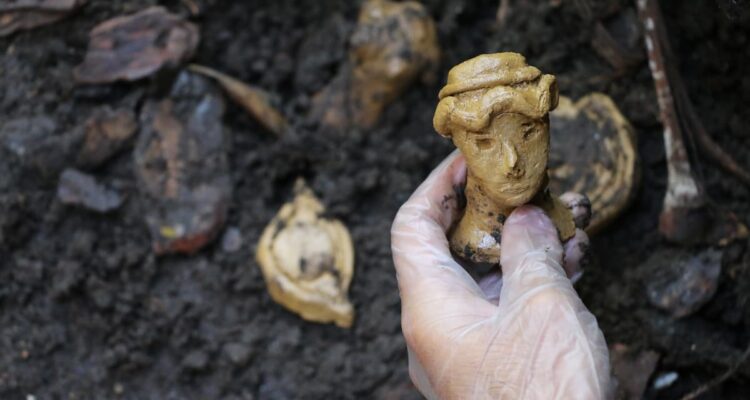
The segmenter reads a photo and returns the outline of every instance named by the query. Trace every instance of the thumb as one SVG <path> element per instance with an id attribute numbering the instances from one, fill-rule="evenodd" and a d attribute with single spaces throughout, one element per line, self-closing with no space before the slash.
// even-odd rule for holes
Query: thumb
<path id="1" fill-rule="evenodd" d="M 504 316 L 505 332 L 525 343 L 531 343 L 533 365 L 528 367 L 524 381 L 528 382 L 526 398 L 569 398 L 596 399 L 611 398 L 611 389 L 607 346 L 595 318 L 587 309 L 574 290 L 561 265 L 563 250 L 555 227 L 541 209 L 531 206 L 523 206 L 511 213 L 504 226 L 501 247 L 501 260 L 504 277 L 503 288 L 500 294 L 498 314 Z"/>
<path id="2" fill-rule="evenodd" d="M 504 225 L 501 246 L 501 265 L 505 282 L 501 301 L 511 301 L 533 290 L 552 287 L 572 287 L 562 267 L 563 248 L 560 242 L 556 228 L 552 222 L 541 209 L 530 205 L 526 205 L 513 211 Z"/>

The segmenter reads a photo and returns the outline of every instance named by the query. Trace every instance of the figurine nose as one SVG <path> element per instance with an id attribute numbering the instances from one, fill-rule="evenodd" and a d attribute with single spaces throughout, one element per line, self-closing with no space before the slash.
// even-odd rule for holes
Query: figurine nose
<path id="1" fill-rule="evenodd" d="M 507 169 L 506 174 L 513 177 L 518 177 L 521 171 L 517 167 L 518 159 L 518 155 L 516 150 L 514 146 L 507 142 L 503 142 L 503 163 L 506 169 Z"/>

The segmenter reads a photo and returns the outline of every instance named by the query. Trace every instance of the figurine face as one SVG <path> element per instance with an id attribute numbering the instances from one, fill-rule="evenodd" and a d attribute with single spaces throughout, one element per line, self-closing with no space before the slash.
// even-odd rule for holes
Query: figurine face
<path id="1" fill-rule="evenodd" d="M 546 173 L 549 150 L 549 119 L 542 120 L 534 119 L 518 113 L 504 113 L 494 117 L 486 128 L 478 132 L 474 132 L 463 129 L 455 129 L 452 136 L 454 143 L 466 157 L 469 173 L 478 183 L 485 195 L 498 204 L 510 206 L 519 206 L 531 200 L 542 186 Z"/>

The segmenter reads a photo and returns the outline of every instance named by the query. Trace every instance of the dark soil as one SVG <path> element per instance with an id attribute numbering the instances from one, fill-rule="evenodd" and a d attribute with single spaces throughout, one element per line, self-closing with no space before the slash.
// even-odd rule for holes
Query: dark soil
<path id="1" fill-rule="evenodd" d="M 135 109 L 170 85 L 173 72 L 133 83 L 78 87 L 72 82 L 72 70 L 84 57 L 90 28 L 103 20 L 159 3 L 187 16 L 186 2 L 175 0 L 92 1 L 59 23 L 0 39 L 0 127 L 13 120 L 27 127 L 29 151 L 21 158 L 0 145 L 0 399 L 212 399 L 419 398 L 409 381 L 405 347 L 400 331 L 399 299 L 389 246 L 389 226 L 399 206 L 453 147 L 434 132 L 431 121 L 441 80 L 430 86 L 417 84 L 390 106 L 377 127 L 369 131 L 327 132 L 304 120 L 312 98 L 333 76 L 346 55 L 347 38 L 357 17 L 358 3 L 345 0 L 194 1 L 206 10 L 190 19 L 201 27 L 201 44 L 195 60 L 273 92 L 296 132 L 278 140 L 237 106 L 229 103 L 224 124 L 231 137 L 230 168 L 234 191 L 226 226 L 235 242 L 238 229 L 243 245 L 236 251 L 220 239 L 193 256 L 154 256 L 141 211 L 150 204 L 139 204 L 131 148 L 88 173 L 126 196 L 120 210 L 102 215 L 62 204 L 56 197 L 57 179 L 67 162 L 71 135 L 101 104 Z M 639 266 L 654 252 L 667 246 L 659 237 L 656 224 L 667 180 L 654 86 L 646 62 L 617 74 L 590 46 L 595 19 L 635 5 L 626 1 L 511 2 L 510 16 L 502 30 L 494 25 L 498 1 L 429 0 L 424 3 L 437 21 L 443 57 L 439 76 L 444 78 L 449 67 L 478 53 L 510 50 L 524 53 L 532 65 L 558 76 L 561 92 L 575 98 L 593 90 L 610 94 L 637 131 L 643 171 L 642 185 L 630 210 L 593 241 L 594 260 L 577 289 L 597 317 L 609 343 L 624 343 L 637 349 L 652 349 L 663 355 L 655 373 L 678 371 L 677 383 L 662 391 L 649 390 L 648 398 L 678 398 L 737 363 L 750 339 L 750 254 L 744 241 L 724 248 L 718 294 L 697 313 L 677 321 L 649 305 L 644 288 L 651 274 Z M 350 228 L 356 247 L 356 271 L 350 294 L 358 315 L 351 330 L 304 322 L 269 299 L 253 250 L 263 228 L 290 194 L 296 177 L 305 177 L 333 214 Z M 729 17 L 715 2 L 662 1 L 671 38 L 690 93 L 710 134 L 748 168 L 750 105 L 750 22 Z M 699 171 L 717 208 L 734 211 L 743 222 L 750 223 L 750 190 L 707 160 L 699 159 Z M 748 398 L 750 365 L 744 364 L 733 377 L 703 398 Z"/>

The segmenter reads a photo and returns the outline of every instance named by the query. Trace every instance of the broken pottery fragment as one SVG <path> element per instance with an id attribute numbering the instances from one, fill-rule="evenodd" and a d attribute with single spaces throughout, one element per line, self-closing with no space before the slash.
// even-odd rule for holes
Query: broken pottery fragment
<path id="1" fill-rule="evenodd" d="M 86 0 L 12 0 L 0 2 L 0 37 L 9 35 L 17 31 L 31 29 L 58 21 L 83 4 Z"/>
<path id="2" fill-rule="evenodd" d="M 517 53 L 483 54 L 457 65 L 449 71 L 447 83 L 441 90 L 433 121 L 436 131 L 443 136 L 451 139 L 465 156 L 468 169 L 465 192 L 466 206 L 458 222 L 449 233 L 450 249 L 459 257 L 478 263 L 499 264 L 502 229 L 506 218 L 516 208 L 529 202 L 545 210 L 555 224 L 561 240 L 566 241 L 574 236 L 576 228 L 572 213 L 559 199 L 551 194 L 548 188 L 547 166 L 549 151 L 549 111 L 557 106 L 558 95 L 555 77 L 526 64 L 525 58 Z"/>
<path id="3" fill-rule="evenodd" d="M 592 218 L 587 233 L 596 233 L 617 217 L 629 204 L 636 192 L 640 174 L 638 166 L 636 138 L 632 127 L 609 97 L 600 93 L 592 93 L 575 102 L 566 97 L 560 97 L 558 107 L 549 115 L 552 128 L 549 162 L 550 188 L 557 193 L 572 191 L 585 194 L 591 202 Z"/>
<path id="4" fill-rule="evenodd" d="M 168 98 L 161 101 L 149 101 L 144 105 L 140 118 L 140 132 L 134 152 L 135 168 L 144 216 L 152 237 L 153 248 L 157 254 L 174 252 L 194 253 L 214 238 L 220 230 L 225 220 L 232 189 L 227 156 L 229 144 L 221 122 L 224 111 L 224 103 L 218 90 L 206 78 L 183 71 L 178 77 Z"/>
<path id="5" fill-rule="evenodd" d="M 641 267 L 645 274 L 644 279 L 646 284 L 648 299 L 652 305 L 669 313 L 676 319 L 690 315 L 698 310 L 713 297 L 718 286 L 718 281 L 721 271 L 721 265 L 722 251 L 710 248 L 697 253 L 676 249 L 668 249 L 657 251 Z"/>
<path id="6" fill-rule="evenodd" d="M 429 80 L 433 78 L 440 54 L 434 22 L 429 14 L 420 3 L 409 1 L 400 3 L 380 0 L 369 0 L 364 3 L 360 12 L 357 26 L 350 40 L 349 58 L 339 73 L 327 87 L 314 97 L 312 116 L 326 125 L 336 128 L 344 128 L 352 124 L 364 128 L 372 127 L 376 123 L 385 107 L 389 104 L 419 77 Z"/>
<path id="7" fill-rule="evenodd" d="M 282 135 L 287 128 L 287 122 L 280 112 L 271 106 L 269 96 L 266 92 L 259 88 L 247 84 L 220 72 L 207 67 L 193 64 L 188 67 L 192 71 L 204 75 L 216 80 L 228 94 L 232 99 L 253 116 L 265 127 L 276 135 Z"/>
<path id="8" fill-rule="evenodd" d="M 302 181 L 298 181 L 295 188 L 295 197 L 293 201 L 285 204 L 265 229 L 258 244 L 256 257 L 261 268 L 271 297 L 277 302 L 307 320 L 322 323 L 332 322 L 341 327 L 351 327 L 355 311 L 346 296 L 353 273 L 354 252 L 349 232 L 341 222 L 322 216 L 326 209 Z"/>
<path id="9" fill-rule="evenodd" d="M 94 177 L 79 171 L 72 168 L 65 169 L 59 179 L 57 194 L 58 199 L 64 204 L 80 206 L 87 209 L 101 213 L 105 213 L 117 209 L 122 205 L 123 199 L 117 192 L 102 185 L 97 182 Z"/>
<path id="10" fill-rule="evenodd" d="M 95 112 L 84 124 L 85 136 L 84 143 L 78 155 L 77 164 L 83 166 L 91 167 L 99 165 L 123 149 L 135 134 L 138 127 L 134 111 L 127 109 L 120 109 L 114 110 L 106 105 Z"/>
<path id="11" fill-rule="evenodd" d="M 88 49 L 83 63 L 74 69 L 74 79 L 80 83 L 93 84 L 108 83 L 120 80 L 132 81 L 146 77 L 165 67 L 174 68 L 192 57 L 199 41 L 199 31 L 196 25 L 186 21 L 178 15 L 172 14 L 162 7 L 151 7 L 135 14 L 113 18 L 98 25 L 91 31 Z"/>

